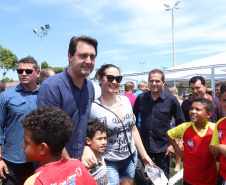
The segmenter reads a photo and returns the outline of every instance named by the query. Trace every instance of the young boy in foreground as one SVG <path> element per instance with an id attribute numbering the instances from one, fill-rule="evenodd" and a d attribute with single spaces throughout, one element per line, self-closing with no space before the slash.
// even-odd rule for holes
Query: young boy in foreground
<path id="1" fill-rule="evenodd" d="M 73 125 L 69 116 L 65 112 L 58 108 L 54 107 L 43 107 L 32 111 L 27 115 L 23 118 L 22 122 L 24 129 L 24 138 L 25 140 L 22 146 L 24 149 L 24 153 L 27 161 L 35 161 L 39 162 L 40 167 L 36 170 L 34 174 L 26 180 L 25 185 L 36 185 L 40 184 L 45 185 L 69 184 L 84 185 L 97 185 L 96 181 L 93 178 L 87 171 L 83 164 L 79 160 L 71 159 L 65 159 L 61 154 L 63 149 L 71 137 L 73 130 Z"/>
<path id="2" fill-rule="evenodd" d="M 169 141 L 173 146 L 176 151 L 180 156 L 183 160 L 184 170 L 184 185 L 217 185 L 217 175 L 216 158 L 210 152 L 209 148 L 212 137 L 215 124 L 207 121 L 207 120 L 212 114 L 213 106 L 212 101 L 205 98 L 195 98 L 191 107 L 189 114 L 190 114 L 191 122 L 187 122 L 180 125 L 168 131 L 166 134 Z M 183 138 L 184 142 L 184 153 L 175 142 L 176 138 Z"/>
<path id="3" fill-rule="evenodd" d="M 89 172 L 90 172 L 99 185 L 110 185 L 109 177 L 108 177 L 106 165 L 104 161 L 104 157 L 100 154 L 103 153 L 106 147 L 107 143 L 107 128 L 105 124 L 100 122 L 92 121 L 88 123 L 87 131 L 86 144 L 90 147 L 94 154 L 98 162 L 95 166 L 91 168 Z"/>
<path id="4" fill-rule="evenodd" d="M 226 117 L 224 117 L 217 122 L 215 126 L 214 132 L 211 143 L 210 150 L 212 154 L 218 157 L 220 157 L 219 162 L 219 167 L 218 180 L 217 184 L 222 185 L 226 185 Z M 220 87 L 220 98 L 219 96 L 223 108 L 225 112 L 226 110 L 226 83 L 224 82 Z"/>

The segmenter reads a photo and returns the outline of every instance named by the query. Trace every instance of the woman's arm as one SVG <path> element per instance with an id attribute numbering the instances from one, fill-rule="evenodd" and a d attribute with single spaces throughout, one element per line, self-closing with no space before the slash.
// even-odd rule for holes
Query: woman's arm
<path id="1" fill-rule="evenodd" d="M 140 135 L 136 126 L 135 124 L 132 129 L 132 133 L 135 143 L 135 144 L 140 156 L 141 156 L 142 162 L 143 160 L 144 165 L 149 164 L 152 168 L 153 166 L 153 162 L 149 156 L 148 155 L 143 145 Z"/>

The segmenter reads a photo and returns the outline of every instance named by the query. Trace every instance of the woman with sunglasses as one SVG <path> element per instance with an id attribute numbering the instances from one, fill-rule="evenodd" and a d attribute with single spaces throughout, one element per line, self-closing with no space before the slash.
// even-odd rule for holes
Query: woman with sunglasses
<path id="1" fill-rule="evenodd" d="M 108 129 L 107 136 L 107 145 L 104 153 L 103 154 L 107 167 L 108 175 L 110 180 L 110 184 L 131 185 L 135 185 L 135 170 L 133 162 L 135 162 L 136 166 L 137 156 L 137 149 L 144 163 L 144 165 L 148 164 L 153 165 L 152 161 L 147 154 L 142 143 L 140 136 L 135 124 L 136 123 L 136 119 L 133 113 L 131 105 L 128 97 L 116 95 L 115 93 L 119 88 L 122 80 L 122 76 L 120 76 L 119 68 L 114 65 L 110 64 L 105 64 L 107 65 L 102 65 L 100 69 L 98 69 L 95 76 L 98 80 L 101 87 L 102 93 L 100 97 L 93 102 L 90 115 L 90 120 L 95 121 L 103 122 L 107 125 Z M 86 160 L 88 164 L 93 162 Z M 129 141 L 130 150 L 128 146 Z"/>

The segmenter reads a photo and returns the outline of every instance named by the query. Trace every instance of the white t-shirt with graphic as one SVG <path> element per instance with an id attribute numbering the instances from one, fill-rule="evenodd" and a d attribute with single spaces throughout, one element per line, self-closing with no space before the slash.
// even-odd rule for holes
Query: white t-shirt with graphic
<path id="1" fill-rule="evenodd" d="M 99 105 L 95 103 L 92 103 L 91 111 L 90 116 L 90 121 L 97 121 L 102 122 L 107 125 L 108 130 L 107 135 L 107 142 L 108 142 L 104 153 L 103 154 L 104 158 L 109 161 L 117 161 L 122 160 L 127 158 L 131 155 L 130 154 L 125 136 L 125 133 L 122 124 L 115 115 L 111 112 L 105 109 Z M 136 149 L 134 140 L 132 134 L 132 129 L 136 122 L 136 119 L 134 114 L 133 113 L 132 109 L 131 104 L 128 98 L 124 96 L 118 96 L 121 100 L 120 104 L 123 106 L 124 114 L 122 121 L 126 131 L 127 137 L 129 141 L 131 148 L 131 152 L 133 153 Z M 95 101 L 100 104 L 101 104 L 100 100 L 96 99 Z"/>
<path id="2" fill-rule="evenodd" d="M 97 165 L 93 166 L 90 171 L 89 171 L 98 184 L 99 185 L 110 185 L 109 176 L 108 178 L 106 163 L 105 165 L 104 157 L 101 155 L 100 155 L 102 159 L 102 161 L 98 161 Z"/>

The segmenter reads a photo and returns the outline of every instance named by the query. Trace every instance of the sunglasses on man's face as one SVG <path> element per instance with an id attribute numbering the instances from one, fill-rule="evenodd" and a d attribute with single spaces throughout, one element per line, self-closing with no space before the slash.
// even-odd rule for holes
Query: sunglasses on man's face
<path id="1" fill-rule="evenodd" d="M 123 77 L 121 76 L 105 75 L 107 78 L 108 82 L 113 82 L 114 80 L 115 79 L 117 83 L 120 83 L 121 82 Z"/>
<path id="2" fill-rule="evenodd" d="M 24 70 L 26 74 L 31 74 L 34 73 L 32 72 L 36 70 L 28 69 L 17 69 L 17 73 L 19 74 L 23 74 Z"/>

